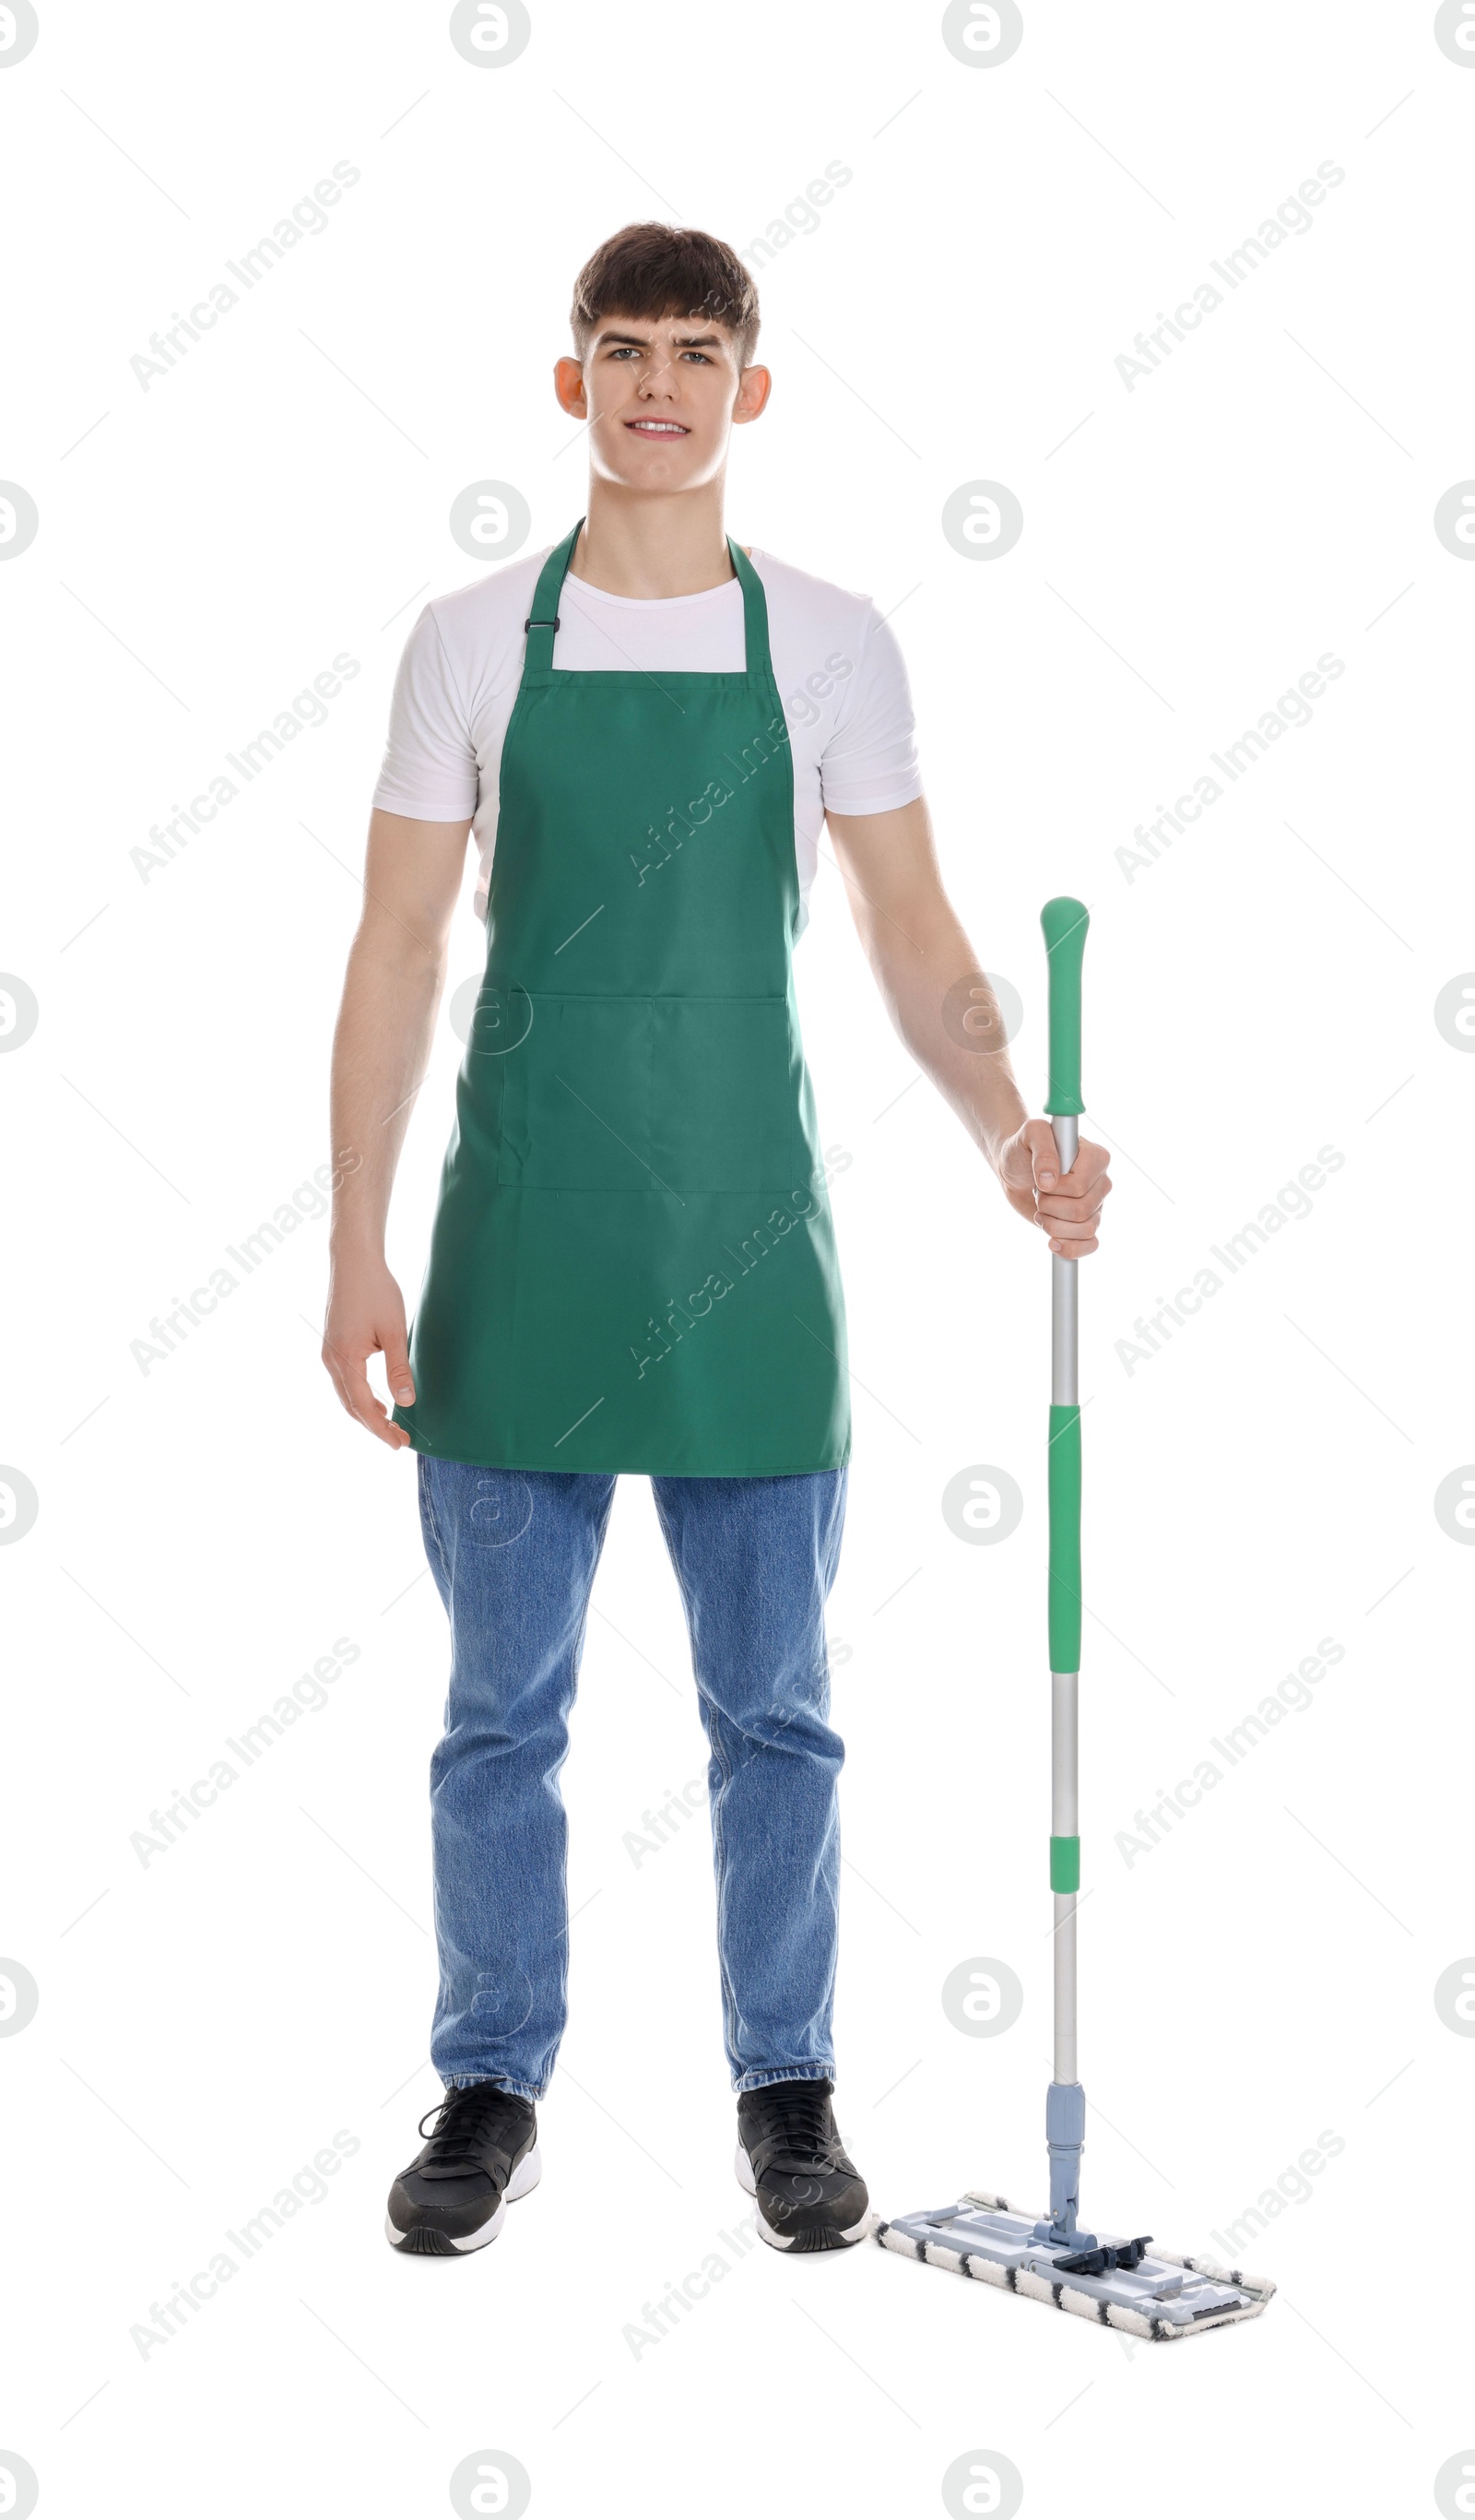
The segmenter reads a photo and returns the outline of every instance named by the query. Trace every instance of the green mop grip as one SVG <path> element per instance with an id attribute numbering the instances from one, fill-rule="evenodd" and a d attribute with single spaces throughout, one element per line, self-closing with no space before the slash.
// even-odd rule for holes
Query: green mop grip
<path id="1" fill-rule="evenodd" d="M 1048 1486 L 1050 1537 L 1048 1601 L 1050 1672 L 1072 1673 L 1080 1671 L 1082 1627 L 1081 1550 L 1082 1449 L 1079 1406 L 1050 1407 Z"/>
<path id="2" fill-rule="evenodd" d="M 1090 915 L 1084 903 L 1063 895 L 1048 902 L 1040 917 L 1048 950 L 1050 1059 L 1049 1095 L 1044 1106 L 1048 1115 L 1080 1115 L 1085 1107 L 1081 1095 L 1082 964 Z"/>

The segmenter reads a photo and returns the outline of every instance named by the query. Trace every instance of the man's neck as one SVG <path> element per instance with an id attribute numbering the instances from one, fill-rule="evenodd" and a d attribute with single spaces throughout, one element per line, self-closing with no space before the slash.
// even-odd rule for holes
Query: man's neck
<path id="1" fill-rule="evenodd" d="M 724 526 L 722 475 L 701 487 L 665 497 L 632 493 L 603 478 L 591 479 L 587 518 L 570 563 L 570 573 L 599 589 L 627 599 L 646 600 L 690 596 L 731 581 L 734 575 Z"/>

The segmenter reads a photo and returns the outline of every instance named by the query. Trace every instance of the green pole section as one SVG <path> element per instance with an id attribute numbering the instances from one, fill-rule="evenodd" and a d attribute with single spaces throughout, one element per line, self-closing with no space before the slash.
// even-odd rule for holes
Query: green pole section
<path id="1" fill-rule="evenodd" d="M 1049 1611 L 1050 1665 L 1051 1672 L 1072 1673 L 1080 1671 L 1082 1619 L 1080 1530 L 1081 1518 L 1082 1465 L 1080 1408 L 1074 1405 L 1050 1407 L 1048 1480 L 1050 1540 L 1048 1607 Z"/>
<path id="2" fill-rule="evenodd" d="M 1084 903 L 1063 895 L 1048 902 L 1040 916 L 1048 952 L 1049 977 L 1050 1087 L 1045 1108 L 1048 1115 L 1081 1115 L 1085 1108 L 1081 1094 L 1082 964 L 1090 915 Z"/>

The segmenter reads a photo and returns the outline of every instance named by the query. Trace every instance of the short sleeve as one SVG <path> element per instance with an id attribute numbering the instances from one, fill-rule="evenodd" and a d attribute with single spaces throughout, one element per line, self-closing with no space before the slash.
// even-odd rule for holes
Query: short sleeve
<path id="1" fill-rule="evenodd" d="M 915 718 L 904 659 L 893 632 L 872 605 L 867 612 L 858 667 L 821 759 L 821 782 L 825 810 L 844 815 L 867 815 L 892 810 L 916 798 L 923 792 L 915 741 Z"/>
<path id="2" fill-rule="evenodd" d="M 478 802 L 477 761 L 467 710 L 459 694 L 431 606 L 425 608 L 405 644 L 395 682 L 385 752 L 373 801 L 376 807 L 415 819 L 452 823 L 472 817 Z"/>

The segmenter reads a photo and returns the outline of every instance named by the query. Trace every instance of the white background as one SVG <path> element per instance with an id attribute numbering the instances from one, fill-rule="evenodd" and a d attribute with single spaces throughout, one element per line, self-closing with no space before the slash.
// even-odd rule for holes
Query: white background
<path id="1" fill-rule="evenodd" d="M 1474 2438 L 1460 2272 L 1475 2048 L 1437 2015 L 1439 1974 L 1475 1949 L 1468 1868 L 1470 1557 L 1438 1526 L 1435 1486 L 1474 1454 L 1465 1322 L 1472 1061 L 1439 1034 L 1435 995 L 1474 963 L 1468 860 L 1467 610 L 1475 572 L 1440 545 L 1436 500 L 1474 471 L 1466 313 L 1474 82 L 1436 43 L 1428 7 L 1040 5 L 1012 60 L 976 69 L 941 40 L 936 9 L 730 4 L 633 15 L 544 0 L 518 61 L 474 68 L 452 48 L 444 9 L 360 1 L 240 11 L 43 8 L 39 43 L 3 75 L 7 326 L 13 351 L 1 468 L 40 517 L 31 548 L 0 570 L 13 833 L 4 963 L 40 1002 L 34 1036 L 0 1063 L 14 1195 L 2 1456 L 39 1498 L 34 1528 L 0 1556 L 14 1646 L 0 1950 L 32 1975 L 39 2008 L 3 2041 L 12 2331 L 1 2443 L 39 2477 L 42 2513 L 447 2510 L 456 2464 L 495 2448 L 532 2478 L 533 2511 L 930 2513 L 949 2464 L 975 2448 L 1006 2456 L 1034 2513 L 1319 2509 L 1415 2514 Z M 422 1560 L 410 1461 L 375 1447 L 341 1413 L 318 1363 L 323 1225 L 308 1222 L 164 1363 L 141 1373 L 129 1347 L 328 1157 L 327 1064 L 396 658 L 421 601 L 477 574 L 450 538 L 452 499 L 489 476 L 517 485 L 549 542 L 580 513 L 582 453 L 550 389 L 573 274 L 629 218 L 678 217 L 743 247 L 836 158 L 854 178 L 762 273 L 763 353 L 777 376 L 762 426 L 739 433 L 732 529 L 893 611 L 947 874 L 981 961 L 1018 988 L 1023 1081 L 1044 1092 L 1043 899 L 1078 891 L 1089 903 L 1086 1099 L 1116 1151 L 1102 1252 L 1083 1271 L 1087 1617 L 1082 2069 L 1092 2110 L 1085 2202 L 1106 2227 L 1214 2254 L 1211 2235 L 1328 2132 L 1344 2140 L 1240 2259 L 1280 2292 L 1264 2318 L 1187 2352 L 1123 2340 L 868 2248 L 798 2266 L 753 2246 L 657 2345 L 622 2332 L 714 2248 L 743 2206 L 732 2176 L 708 1856 L 700 1813 L 639 1868 L 622 1841 L 704 1756 L 674 1583 L 642 1481 L 621 1484 L 564 1776 L 571 1816 L 572 2022 L 544 2114 L 545 2181 L 491 2251 L 466 2264 L 401 2263 L 380 2236 L 383 2194 L 436 2092 L 425 1777 L 445 1688 L 444 1622 Z M 798 958 L 860 1386 L 846 1552 L 833 1601 L 836 1720 L 848 1742 L 838 2101 L 845 2137 L 884 2212 L 936 2203 L 976 2182 L 1043 2202 L 1048 2070 L 1047 1260 L 890 1032 L 824 864 Z M 129 1843 L 152 1812 L 332 1646 L 361 1649 L 309 1714 L 167 1853 L 143 1867 Z M 151 2306 L 343 2130 L 359 2139 L 319 2201 L 145 2360 L 129 2337 Z M 1114 854 L 1327 651 L 1346 664 L 1319 703 L 1175 847 L 1129 881 Z M 1114 1347 L 1318 1151 L 1346 1157 L 1311 1214 L 1286 1224 L 1202 1312 L 1130 1373 Z M 338 158 L 362 171 L 328 219 L 147 393 L 129 370 Z M 144 882 L 129 857 L 340 651 L 360 674 L 193 843 Z M 1289 1716 L 1144 1858 L 1113 1842 L 1323 1638 L 1346 1648 L 1307 1711 Z M 1114 368 L 1324 159 L 1346 179 L 1225 304 L 1130 393 Z M 461 1045 L 442 1018 L 391 1221 L 391 1261 L 413 1300 Z M 997 2039 L 960 2034 L 940 1988 L 961 1961 L 1002 1959 L 1025 1990 L 1017 2024 Z M 993 562 L 943 538 L 944 499 L 979 477 L 1020 500 L 1024 532 Z M 1026 1501 L 998 1547 L 949 1530 L 942 1488 L 961 1467 L 1006 1468 Z M 481 938 L 467 907 L 452 984 L 475 974 Z"/>

